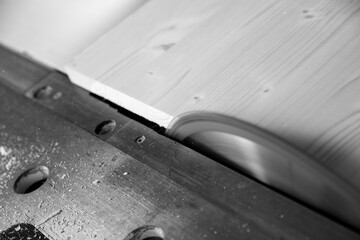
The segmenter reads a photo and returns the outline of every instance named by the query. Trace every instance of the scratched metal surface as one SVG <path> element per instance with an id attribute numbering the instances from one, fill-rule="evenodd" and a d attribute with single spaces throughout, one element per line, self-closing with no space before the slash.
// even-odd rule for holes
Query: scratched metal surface
<path id="1" fill-rule="evenodd" d="M 5 71 L 0 77 L 0 231 L 19 223 L 28 223 L 33 225 L 51 239 L 122 239 L 133 230 L 144 225 L 154 225 L 163 229 L 166 239 L 360 239 L 359 234 L 247 178 L 159 134 L 93 98 L 84 91 L 69 84 L 66 77 L 60 73 L 53 72 L 47 75 L 37 73 L 45 70 L 40 66 L 33 66 L 31 72 L 23 70 L 30 62 L 18 57 L 10 58 L 0 54 L 0 67 Z M 16 194 L 13 188 L 16 178 L 25 170 L 40 165 L 48 166 L 51 175 L 43 186 L 30 194 Z M 113 132 L 102 135 L 95 134 L 94 130 L 99 122 L 107 119 L 115 119 L 117 125 Z M 52 86 L 52 91 L 45 97 L 35 98 L 37 91 L 45 86 Z M 18 79 L 27 79 L 26 83 L 15 82 Z"/>

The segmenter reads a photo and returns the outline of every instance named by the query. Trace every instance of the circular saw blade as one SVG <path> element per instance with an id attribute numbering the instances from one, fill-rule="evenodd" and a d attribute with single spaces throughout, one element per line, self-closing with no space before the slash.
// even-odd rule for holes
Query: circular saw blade
<path id="1" fill-rule="evenodd" d="M 236 169 L 247 173 L 261 181 L 311 205 L 336 217 L 357 228 L 360 221 L 360 193 L 331 171 L 292 146 L 273 135 L 255 126 L 240 120 L 213 113 L 192 113 L 183 116 L 172 122 L 166 132 L 169 136 L 178 140 L 212 158 Z"/>

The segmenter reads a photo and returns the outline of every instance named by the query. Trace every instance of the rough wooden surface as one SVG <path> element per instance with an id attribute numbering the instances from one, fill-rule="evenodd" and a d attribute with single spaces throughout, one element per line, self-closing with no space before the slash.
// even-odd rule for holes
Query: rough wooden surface
<path id="1" fill-rule="evenodd" d="M 77 57 L 74 62 L 67 66 L 67 72 L 75 83 L 165 127 L 176 117 L 190 111 L 211 111 L 239 118 L 262 127 L 292 143 L 312 156 L 355 186 L 359 188 L 360 176 L 359 122 L 360 62 L 360 2 L 347 0 L 314 0 L 290 1 L 286 0 L 226 1 L 180 1 L 155 0 L 148 3 Z"/>

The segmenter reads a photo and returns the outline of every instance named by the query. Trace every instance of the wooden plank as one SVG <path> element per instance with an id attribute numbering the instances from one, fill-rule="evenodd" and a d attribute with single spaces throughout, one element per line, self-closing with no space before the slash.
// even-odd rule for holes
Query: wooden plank
<path id="1" fill-rule="evenodd" d="M 312 0 L 296 1 L 279 0 L 269 1 L 223 1 L 217 5 L 213 2 L 182 1 L 180 4 L 154 0 L 111 31 L 67 66 L 67 72 L 75 83 L 165 127 L 176 117 L 191 111 L 211 111 L 245 120 L 268 130 L 292 143 L 309 154 L 358 188 L 360 179 L 359 119 L 360 33 L 359 1 L 328 0 L 318 1 Z M 156 12 L 155 18 L 149 18 Z"/>
<path id="2" fill-rule="evenodd" d="M 143 4 L 146 0 L 124 0 L 120 1 L 114 0 L 99 1 L 95 0 L 55 0 L 51 1 L 43 0 L 14 1 L 10 0 L 0 0 L 0 42 L 20 52 L 24 52 L 39 61 L 57 69 L 62 70 L 65 63 L 69 62 L 75 56 L 131 13 L 138 7 Z"/>
<path id="3" fill-rule="evenodd" d="M 145 72 L 145 78 L 153 73 L 146 73 L 152 63 L 163 56 L 201 25 L 228 4 L 229 0 L 193 1 L 178 1 L 156 0 L 148 3 L 127 19 L 121 24 L 116 27 L 108 34 L 104 36 L 89 49 L 85 50 L 75 61 L 65 68 L 67 72 L 75 83 L 130 110 L 162 125 L 169 123 L 172 118 L 167 112 L 159 110 L 146 103 L 146 98 L 156 93 L 165 81 L 172 82 L 167 79 L 143 79 Z M 116 81 L 116 88 L 108 87 L 105 81 L 115 78 L 122 81 Z M 140 93 L 133 95 L 124 88 Z"/>

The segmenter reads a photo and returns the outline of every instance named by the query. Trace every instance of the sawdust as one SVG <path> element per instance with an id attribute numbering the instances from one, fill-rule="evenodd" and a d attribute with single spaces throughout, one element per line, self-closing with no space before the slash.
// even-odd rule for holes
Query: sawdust
<path id="1" fill-rule="evenodd" d="M 5 165 L 5 169 L 8 171 L 13 168 L 20 166 L 20 162 L 14 157 L 11 157 L 7 162 Z"/>
<path id="2" fill-rule="evenodd" d="M 61 179 L 69 178 L 69 175 L 68 174 L 64 174 L 60 176 L 60 180 Z"/>
<path id="3" fill-rule="evenodd" d="M 44 201 L 45 200 L 41 200 L 38 205 L 38 208 L 42 208 Z"/>
<path id="4" fill-rule="evenodd" d="M 9 155 L 12 151 L 12 149 L 8 148 L 5 146 L 0 146 L 0 156 L 5 157 Z"/>
<path id="5" fill-rule="evenodd" d="M 97 179 L 93 181 L 92 184 L 97 185 L 101 182 L 99 181 L 101 180 Z"/>
<path id="6" fill-rule="evenodd" d="M 251 231 L 250 228 L 250 227 L 248 223 L 244 223 L 243 225 L 242 223 L 242 227 L 246 230 L 244 231 L 249 232 Z"/>
<path id="7" fill-rule="evenodd" d="M 45 145 L 34 144 L 34 142 L 21 137 L 8 134 L 4 132 L 0 132 L 0 195 L 9 190 L 8 182 L 16 177 L 15 174 L 19 174 L 18 170 L 23 166 L 27 166 L 30 162 L 37 162 L 41 159 L 49 163 L 52 155 L 59 151 L 59 146 L 58 142 L 52 141 L 47 146 Z"/>

